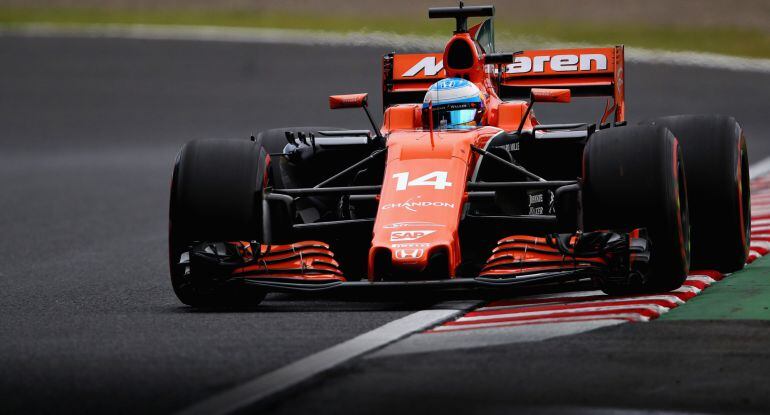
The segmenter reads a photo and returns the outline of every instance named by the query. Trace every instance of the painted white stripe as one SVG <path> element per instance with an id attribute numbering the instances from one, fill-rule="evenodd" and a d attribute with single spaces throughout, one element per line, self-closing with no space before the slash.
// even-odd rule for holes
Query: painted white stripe
<path id="1" fill-rule="evenodd" d="M 754 164 L 749 167 L 750 177 L 752 180 L 760 177 L 768 175 L 770 172 L 770 157 L 768 157 Z"/>
<path id="2" fill-rule="evenodd" d="M 534 295 L 529 296 L 517 297 L 513 300 L 518 301 L 536 300 L 545 299 L 568 299 L 600 295 L 606 295 L 605 293 L 599 290 L 594 290 L 592 291 L 584 291 L 564 292 L 548 294 Z"/>
<path id="3" fill-rule="evenodd" d="M 524 311 L 490 315 L 463 317 L 456 321 L 459 322 L 480 321 L 507 318 L 512 318 L 536 316 L 546 316 L 559 313 L 579 313 L 594 312 L 617 311 L 626 311 L 636 309 L 644 309 L 659 314 L 666 312 L 669 308 L 653 304 L 624 305 L 602 306 L 591 306 L 581 307 L 578 302 L 573 308 L 571 304 L 569 308 L 553 310 L 532 311 L 528 312 Z"/>
<path id="4" fill-rule="evenodd" d="M 750 248 L 754 250 L 758 248 L 767 249 L 765 250 L 770 250 L 770 242 L 766 241 L 752 241 L 750 244 Z"/>
<path id="5" fill-rule="evenodd" d="M 464 325 L 440 326 L 430 330 L 433 332 L 446 332 L 475 329 L 509 326 L 529 326 L 541 324 L 554 323 L 590 321 L 609 320 L 620 320 L 624 321 L 629 320 L 641 322 L 645 322 L 650 320 L 650 318 L 636 313 L 619 313 L 615 314 L 611 314 L 592 316 L 556 317 L 551 317 L 522 321 L 496 322 L 473 324 Z"/>
<path id="6" fill-rule="evenodd" d="M 692 293 L 699 294 L 702 290 L 696 287 L 691 286 L 687 285 L 684 285 L 679 288 L 675 290 L 671 291 L 677 293 Z"/>
<path id="7" fill-rule="evenodd" d="M 378 328 L 347 341 L 302 359 L 200 402 L 180 412 L 185 415 L 228 414 L 243 409 L 326 371 L 353 358 L 382 347 L 416 332 L 422 331 L 455 317 L 471 307 L 477 306 L 479 302 L 444 303 L 436 306 L 441 308 L 420 311 L 386 324 Z"/>
<path id="8" fill-rule="evenodd" d="M 352 32 L 340 33 L 294 29 L 240 28 L 205 26 L 153 25 L 124 25 L 114 24 L 67 26 L 43 23 L 31 23 L 22 25 L 0 26 L 0 35 L 56 37 L 96 37 L 156 40 L 172 40 L 315 45 L 370 46 L 400 49 L 442 50 L 449 36 L 424 36 L 402 35 L 386 32 Z M 710 53 L 692 52 L 679 52 L 627 47 L 625 53 L 626 60 L 630 62 L 700 67 L 712 69 L 748 72 L 770 73 L 770 59 L 744 58 Z M 596 46 L 591 44 L 544 41 L 532 37 L 522 36 L 512 38 L 498 39 L 497 45 L 501 50 L 542 49 Z"/>
<path id="9" fill-rule="evenodd" d="M 688 276 L 685 282 L 686 283 L 690 281 L 696 281 L 703 282 L 709 285 L 717 281 L 708 276 L 698 275 L 691 275 L 693 276 Z"/>
<path id="10" fill-rule="evenodd" d="M 608 296 L 606 299 L 593 300 L 584 302 L 561 302 L 535 303 L 507 306 L 482 307 L 473 311 L 475 312 L 511 309 L 511 310 L 524 308 L 563 304 L 568 305 L 577 304 L 585 304 L 587 305 L 601 303 L 611 303 L 629 301 L 637 301 L 641 302 L 646 301 L 663 301 L 679 305 L 685 303 L 679 297 L 671 295 L 650 295 L 648 296 L 629 297 L 621 298 L 616 298 Z"/>

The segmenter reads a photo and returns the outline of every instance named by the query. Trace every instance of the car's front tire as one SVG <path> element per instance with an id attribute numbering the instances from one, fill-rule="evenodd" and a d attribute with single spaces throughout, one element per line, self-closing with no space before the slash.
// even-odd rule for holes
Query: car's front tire
<path id="1" fill-rule="evenodd" d="M 186 144 L 178 154 L 172 176 L 169 215 L 169 256 L 171 280 L 175 293 L 181 302 L 195 307 L 218 306 L 240 306 L 257 305 L 266 295 L 262 289 L 236 282 L 226 282 L 226 276 L 199 276 L 189 272 L 189 267 L 180 263 L 181 256 L 195 244 L 203 242 L 260 240 L 262 233 L 261 197 L 269 166 L 269 155 L 258 140 L 195 140 Z"/>
<path id="2" fill-rule="evenodd" d="M 600 131 L 591 136 L 584 151 L 584 185 L 583 195 L 585 224 L 586 230 L 612 230 L 627 231 L 638 228 L 643 228 L 651 245 L 648 267 L 642 275 L 629 274 L 628 278 L 606 278 L 600 281 L 603 291 L 613 294 L 624 294 L 642 292 L 661 292 L 673 290 L 681 286 L 685 280 L 689 270 L 690 250 L 690 231 L 684 163 L 678 143 L 670 131 L 663 127 L 651 126 L 619 127 Z"/>

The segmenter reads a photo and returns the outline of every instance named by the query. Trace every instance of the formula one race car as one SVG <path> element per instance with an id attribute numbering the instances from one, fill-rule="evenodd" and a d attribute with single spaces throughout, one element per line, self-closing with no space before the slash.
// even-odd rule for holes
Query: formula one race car
<path id="1" fill-rule="evenodd" d="M 649 120 L 633 126 L 625 123 L 623 47 L 495 53 L 491 6 L 430 8 L 429 18 L 455 18 L 457 28 L 441 54 L 386 54 L 382 62 L 384 123 L 377 127 L 367 107 L 367 94 L 330 96 L 330 108 L 364 108 L 373 131 L 310 127 L 268 130 L 245 140 L 196 140 L 184 145 L 177 158 L 171 186 L 169 249 L 172 285 L 181 302 L 194 306 L 257 304 L 269 291 L 312 291 L 364 286 L 497 287 L 592 279 L 607 293 L 661 292 L 679 288 L 691 268 L 731 272 L 743 268 L 749 248 L 750 194 L 746 143 L 740 126 L 731 116 L 681 115 Z M 542 124 L 534 115 L 535 103 L 568 103 L 572 96 L 607 96 L 607 106 L 599 123 Z M 468 17 L 485 17 L 485 21 L 468 29 Z"/>

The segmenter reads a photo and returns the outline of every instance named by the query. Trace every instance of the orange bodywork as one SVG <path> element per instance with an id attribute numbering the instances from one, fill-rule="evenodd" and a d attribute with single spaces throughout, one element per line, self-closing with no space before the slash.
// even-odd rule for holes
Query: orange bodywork
<path id="1" fill-rule="evenodd" d="M 376 278 L 375 258 L 383 252 L 388 255 L 394 268 L 412 271 L 424 270 L 432 254 L 442 249 L 449 257 L 449 277 L 455 277 L 461 258 L 458 230 L 461 212 L 466 199 L 465 187 L 475 162 L 475 154 L 470 150 L 471 145 L 482 146 L 491 137 L 499 132 L 497 128 L 487 127 L 468 131 L 396 131 L 391 133 L 388 140 L 388 158 L 369 257 L 369 280 Z"/>
<path id="2" fill-rule="evenodd" d="M 362 93 L 358 94 L 336 95 L 329 96 L 329 103 L 330 109 L 352 108 L 361 107 L 367 104 L 368 94 L 366 93 Z"/>
<path id="3" fill-rule="evenodd" d="M 448 278 L 457 278 L 462 259 L 459 236 L 459 227 L 468 197 L 466 186 L 480 158 L 470 146 L 483 148 L 494 135 L 516 130 L 521 123 L 526 131 L 539 124 L 533 112 L 527 112 L 529 102 L 522 100 L 504 101 L 505 91 L 526 90 L 528 94 L 532 88 L 561 88 L 561 91 L 543 90 L 535 91 L 543 102 L 567 102 L 570 96 L 609 96 L 606 114 L 613 113 L 616 122 L 624 121 L 624 92 L 623 47 L 527 51 L 513 56 L 513 63 L 506 65 L 486 65 L 484 51 L 475 44 L 475 28 L 469 33 L 455 33 L 444 53 L 387 55 L 384 61 L 383 96 L 420 96 L 435 82 L 446 77 L 460 77 L 475 83 L 482 92 L 486 111 L 478 128 L 466 130 L 435 130 L 423 125 L 422 102 L 386 105 L 380 131 L 387 140 L 387 158 L 369 252 L 367 277 L 370 282 L 380 280 L 379 268 L 384 261 L 391 268 L 411 275 L 429 268 L 433 256 L 441 253 L 448 263 Z M 257 262 L 238 269 L 234 274 L 251 278 L 282 278 L 319 281 L 346 281 L 328 245 L 321 242 L 307 241 L 293 244 L 261 247 Z M 522 274 L 606 266 L 603 258 L 567 257 L 543 238 L 521 235 L 514 235 L 499 241 L 479 275 L 485 277 L 517 276 Z M 473 64 L 463 69 L 445 68 L 452 42 L 464 42 L 471 46 Z M 330 96 L 330 108 L 362 107 L 366 104 L 367 94 Z"/>

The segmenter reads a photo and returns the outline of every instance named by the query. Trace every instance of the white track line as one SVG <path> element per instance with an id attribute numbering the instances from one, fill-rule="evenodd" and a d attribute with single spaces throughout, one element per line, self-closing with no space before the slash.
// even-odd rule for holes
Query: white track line
<path id="1" fill-rule="evenodd" d="M 476 306 L 481 302 L 455 302 L 436 305 L 433 309 L 419 311 L 394 321 L 347 341 L 302 359 L 195 404 L 180 412 L 185 415 L 204 415 L 227 414 L 244 409 L 278 393 L 284 391 L 351 359 L 380 348 L 416 332 L 420 332 L 453 318 Z"/>
<path id="2" fill-rule="evenodd" d="M 241 28 L 206 26 L 97 24 L 92 25 L 70 26 L 44 23 L 31 23 L 22 25 L 0 26 L 0 35 L 11 35 L 15 36 L 123 38 L 153 40 L 176 40 L 199 41 L 343 46 L 371 46 L 405 50 L 442 50 L 448 37 L 407 35 L 385 32 L 335 32 L 294 29 Z M 654 64 L 701 67 L 712 69 L 748 72 L 770 73 L 770 59 L 747 58 L 700 52 L 679 52 L 627 47 L 625 55 L 627 61 Z M 497 45 L 500 50 L 541 49 L 596 46 L 587 44 L 544 41 L 526 36 L 498 40 Z"/>

